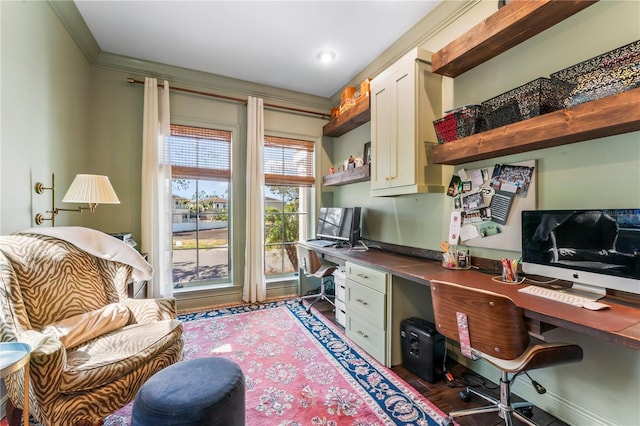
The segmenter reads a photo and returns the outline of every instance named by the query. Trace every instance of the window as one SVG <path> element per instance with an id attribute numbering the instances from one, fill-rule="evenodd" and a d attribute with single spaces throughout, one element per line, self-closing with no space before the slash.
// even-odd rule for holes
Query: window
<path id="1" fill-rule="evenodd" d="M 314 182 L 315 147 L 312 141 L 299 140 L 265 135 L 264 148 L 265 204 L 265 276 L 272 277 L 297 272 L 298 267 L 297 260 L 296 245 L 307 226 L 309 215 L 310 195 Z"/>
<path id="2" fill-rule="evenodd" d="M 169 145 L 172 173 L 172 202 L 173 276 L 174 287 L 181 287 L 229 281 L 231 259 L 229 223 L 230 212 L 231 150 L 231 131 L 172 124 Z"/>

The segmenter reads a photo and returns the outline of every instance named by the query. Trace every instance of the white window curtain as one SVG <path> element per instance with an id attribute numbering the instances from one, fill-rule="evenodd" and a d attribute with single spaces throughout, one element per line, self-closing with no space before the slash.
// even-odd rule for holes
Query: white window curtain
<path id="1" fill-rule="evenodd" d="M 142 183 L 141 188 L 141 251 L 148 253 L 148 261 L 153 267 L 154 271 L 151 283 L 151 297 L 170 297 L 173 293 L 171 250 L 171 167 L 168 152 L 168 141 L 170 129 L 169 83 L 165 80 L 162 88 L 158 88 L 157 79 L 146 77 L 145 81 L 143 123 Z"/>
<path id="2" fill-rule="evenodd" d="M 246 302 L 264 301 L 266 297 L 266 283 L 264 271 L 264 252 L 263 247 L 264 225 L 264 184 L 263 161 L 264 126 L 263 99 L 249 96 L 247 106 L 247 162 L 246 183 L 247 187 L 246 196 L 246 236 L 243 299 Z"/>

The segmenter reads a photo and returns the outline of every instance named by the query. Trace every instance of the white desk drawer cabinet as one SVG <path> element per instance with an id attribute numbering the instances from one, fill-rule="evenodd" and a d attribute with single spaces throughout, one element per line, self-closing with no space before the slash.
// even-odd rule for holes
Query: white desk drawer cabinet
<path id="1" fill-rule="evenodd" d="M 387 310 L 387 302 L 386 298 L 388 277 L 386 273 L 360 265 L 347 262 L 345 266 L 346 270 L 346 324 L 345 329 L 347 336 L 378 361 L 386 365 L 387 349 L 387 334 L 386 330 Z"/>
<path id="2" fill-rule="evenodd" d="M 348 262 L 347 261 L 345 266 L 346 270 L 346 278 L 364 285 L 372 289 L 384 294 L 386 293 L 387 274 L 383 272 L 360 265 Z"/>
<path id="3" fill-rule="evenodd" d="M 348 311 L 358 315 L 367 321 L 370 325 L 385 330 L 385 294 L 372 289 L 359 283 L 347 279 L 347 286 L 346 303 Z"/>
<path id="4" fill-rule="evenodd" d="M 386 351 L 385 338 L 385 330 L 373 327 L 357 315 L 352 315 L 348 312 L 347 317 L 347 324 L 345 328 L 347 336 L 374 358 L 382 364 L 385 365 L 385 355 Z"/>

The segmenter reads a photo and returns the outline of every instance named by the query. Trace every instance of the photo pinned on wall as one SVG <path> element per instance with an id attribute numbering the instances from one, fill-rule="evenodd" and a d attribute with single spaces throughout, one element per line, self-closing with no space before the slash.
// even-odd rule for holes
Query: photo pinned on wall
<path id="1" fill-rule="evenodd" d="M 526 197 L 529 186 L 533 175 L 534 167 L 524 166 L 518 165 L 496 164 L 493 171 L 492 177 L 489 185 L 496 190 L 514 193 L 520 197 Z"/>
<path id="2" fill-rule="evenodd" d="M 489 207 L 483 207 L 475 210 L 465 211 L 462 214 L 462 225 L 476 224 L 491 220 L 492 219 L 491 210 Z"/>
<path id="3" fill-rule="evenodd" d="M 475 210 L 480 208 L 485 207 L 483 193 L 480 191 L 477 192 L 465 193 L 462 194 L 462 206 L 465 211 Z"/>
<path id="4" fill-rule="evenodd" d="M 450 183 L 447 190 L 447 195 L 452 197 L 456 197 L 457 196 L 461 193 L 462 189 L 462 182 L 459 176 L 455 174 L 453 174 Z"/>
<path id="5" fill-rule="evenodd" d="M 454 209 L 457 210 L 461 210 L 462 208 L 462 198 L 461 194 L 458 194 L 454 196 Z"/>

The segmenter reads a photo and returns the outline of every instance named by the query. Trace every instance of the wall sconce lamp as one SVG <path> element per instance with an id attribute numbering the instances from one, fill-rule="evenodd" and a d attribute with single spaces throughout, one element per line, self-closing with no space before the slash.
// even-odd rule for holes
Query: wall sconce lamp
<path id="1" fill-rule="evenodd" d="M 75 209 L 55 208 L 55 193 L 54 174 L 52 174 L 52 183 L 51 187 L 46 187 L 40 182 L 35 183 L 35 192 L 41 194 L 46 190 L 52 190 L 52 203 L 51 210 L 45 212 L 51 214 L 51 217 L 45 217 L 39 213 L 35 215 L 35 223 L 40 226 L 43 221 L 51 221 L 53 226 L 55 226 L 55 217 L 61 211 L 81 212 L 84 210 L 88 210 L 93 213 L 98 204 L 121 204 L 107 176 L 81 174 L 77 174 L 62 200 L 62 202 L 69 203 L 88 203 L 88 206 L 81 206 Z"/>

